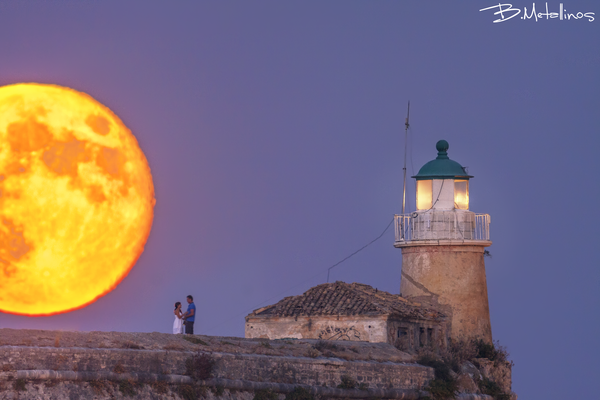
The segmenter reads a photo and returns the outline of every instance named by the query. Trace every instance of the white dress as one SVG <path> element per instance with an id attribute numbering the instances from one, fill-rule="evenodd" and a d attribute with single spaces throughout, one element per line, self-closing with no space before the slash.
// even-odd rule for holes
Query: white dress
<path id="1" fill-rule="evenodd" d="M 181 319 L 176 315 L 175 314 L 175 319 L 173 325 L 173 334 L 182 334 L 183 332 L 183 320 Z"/>

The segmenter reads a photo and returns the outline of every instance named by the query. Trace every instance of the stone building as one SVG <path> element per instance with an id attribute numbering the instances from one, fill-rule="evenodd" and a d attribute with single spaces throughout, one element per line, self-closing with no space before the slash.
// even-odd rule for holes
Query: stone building
<path id="1" fill-rule="evenodd" d="M 377 290 L 366 284 L 339 282 L 317 285 L 301 295 L 288 297 L 273 305 L 258 309 L 246 316 L 245 338 L 281 339 L 286 338 L 386 342 L 407 350 L 429 345 L 436 347 L 446 345 L 445 315 L 434 309 L 406 300 L 400 296 Z"/>

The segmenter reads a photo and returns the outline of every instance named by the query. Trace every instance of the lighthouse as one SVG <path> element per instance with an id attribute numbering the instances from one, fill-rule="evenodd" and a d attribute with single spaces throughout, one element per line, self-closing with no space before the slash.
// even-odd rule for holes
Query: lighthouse
<path id="1" fill-rule="evenodd" d="M 401 296 L 413 301 L 436 306 L 441 311 L 448 316 L 448 333 L 452 340 L 473 339 L 482 339 L 488 343 L 492 342 L 484 258 L 485 247 L 492 245 L 489 234 L 490 215 L 486 214 L 477 214 L 469 210 L 469 181 L 473 177 L 457 162 L 448 157 L 449 143 L 443 139 L 436 143 L 437 157 L 423 166 L 416 176 L 416 212 L 395 216 L 395 246 L 402 250 L 402 268 L 400 288 Z"/>

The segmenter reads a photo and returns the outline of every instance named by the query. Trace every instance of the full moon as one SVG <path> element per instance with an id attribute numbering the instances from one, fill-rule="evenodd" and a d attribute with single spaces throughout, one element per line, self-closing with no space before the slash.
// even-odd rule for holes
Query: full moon
<path id="1" fill-rule="evenodd" d="M 129 272 L 141 254 L 151 229 L 155 201 L 152 178 L 147 161 L 132 133 L 112 111 L 88 95 L 65 87 L 39 84 L 18 84 L 0 87 L 0 311 L 15 314 L 39 316 L 66 312 L 86 306 L 114 289 Z"/>

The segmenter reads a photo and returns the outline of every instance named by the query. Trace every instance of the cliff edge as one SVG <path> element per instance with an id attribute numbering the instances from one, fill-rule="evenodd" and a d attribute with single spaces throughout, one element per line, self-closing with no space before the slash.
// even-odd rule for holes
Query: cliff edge
<path id="1" fill-rule="evenodd" d="M 437 380 L 438 368 L 416 364 L 416 357 L 385 343 L 285 339 L 277 340 L 251 339 L 194 335 L 176 335 L 157 333 L 79 332 L 0 329 L 0 399 L 99 399 L 179 399 L 308 400 L 322 398 L 387 398 L 402 399 L 439 398 L 435 393 L 429 393 L 430 383 Z M 464 388 L 457 394 L 460 399 L 491 399 L 474 385 L 470 393 Z M 458 374 L 457 379 L 470 375 L 472 380 L 485 373 L 476 369 Z"/>

